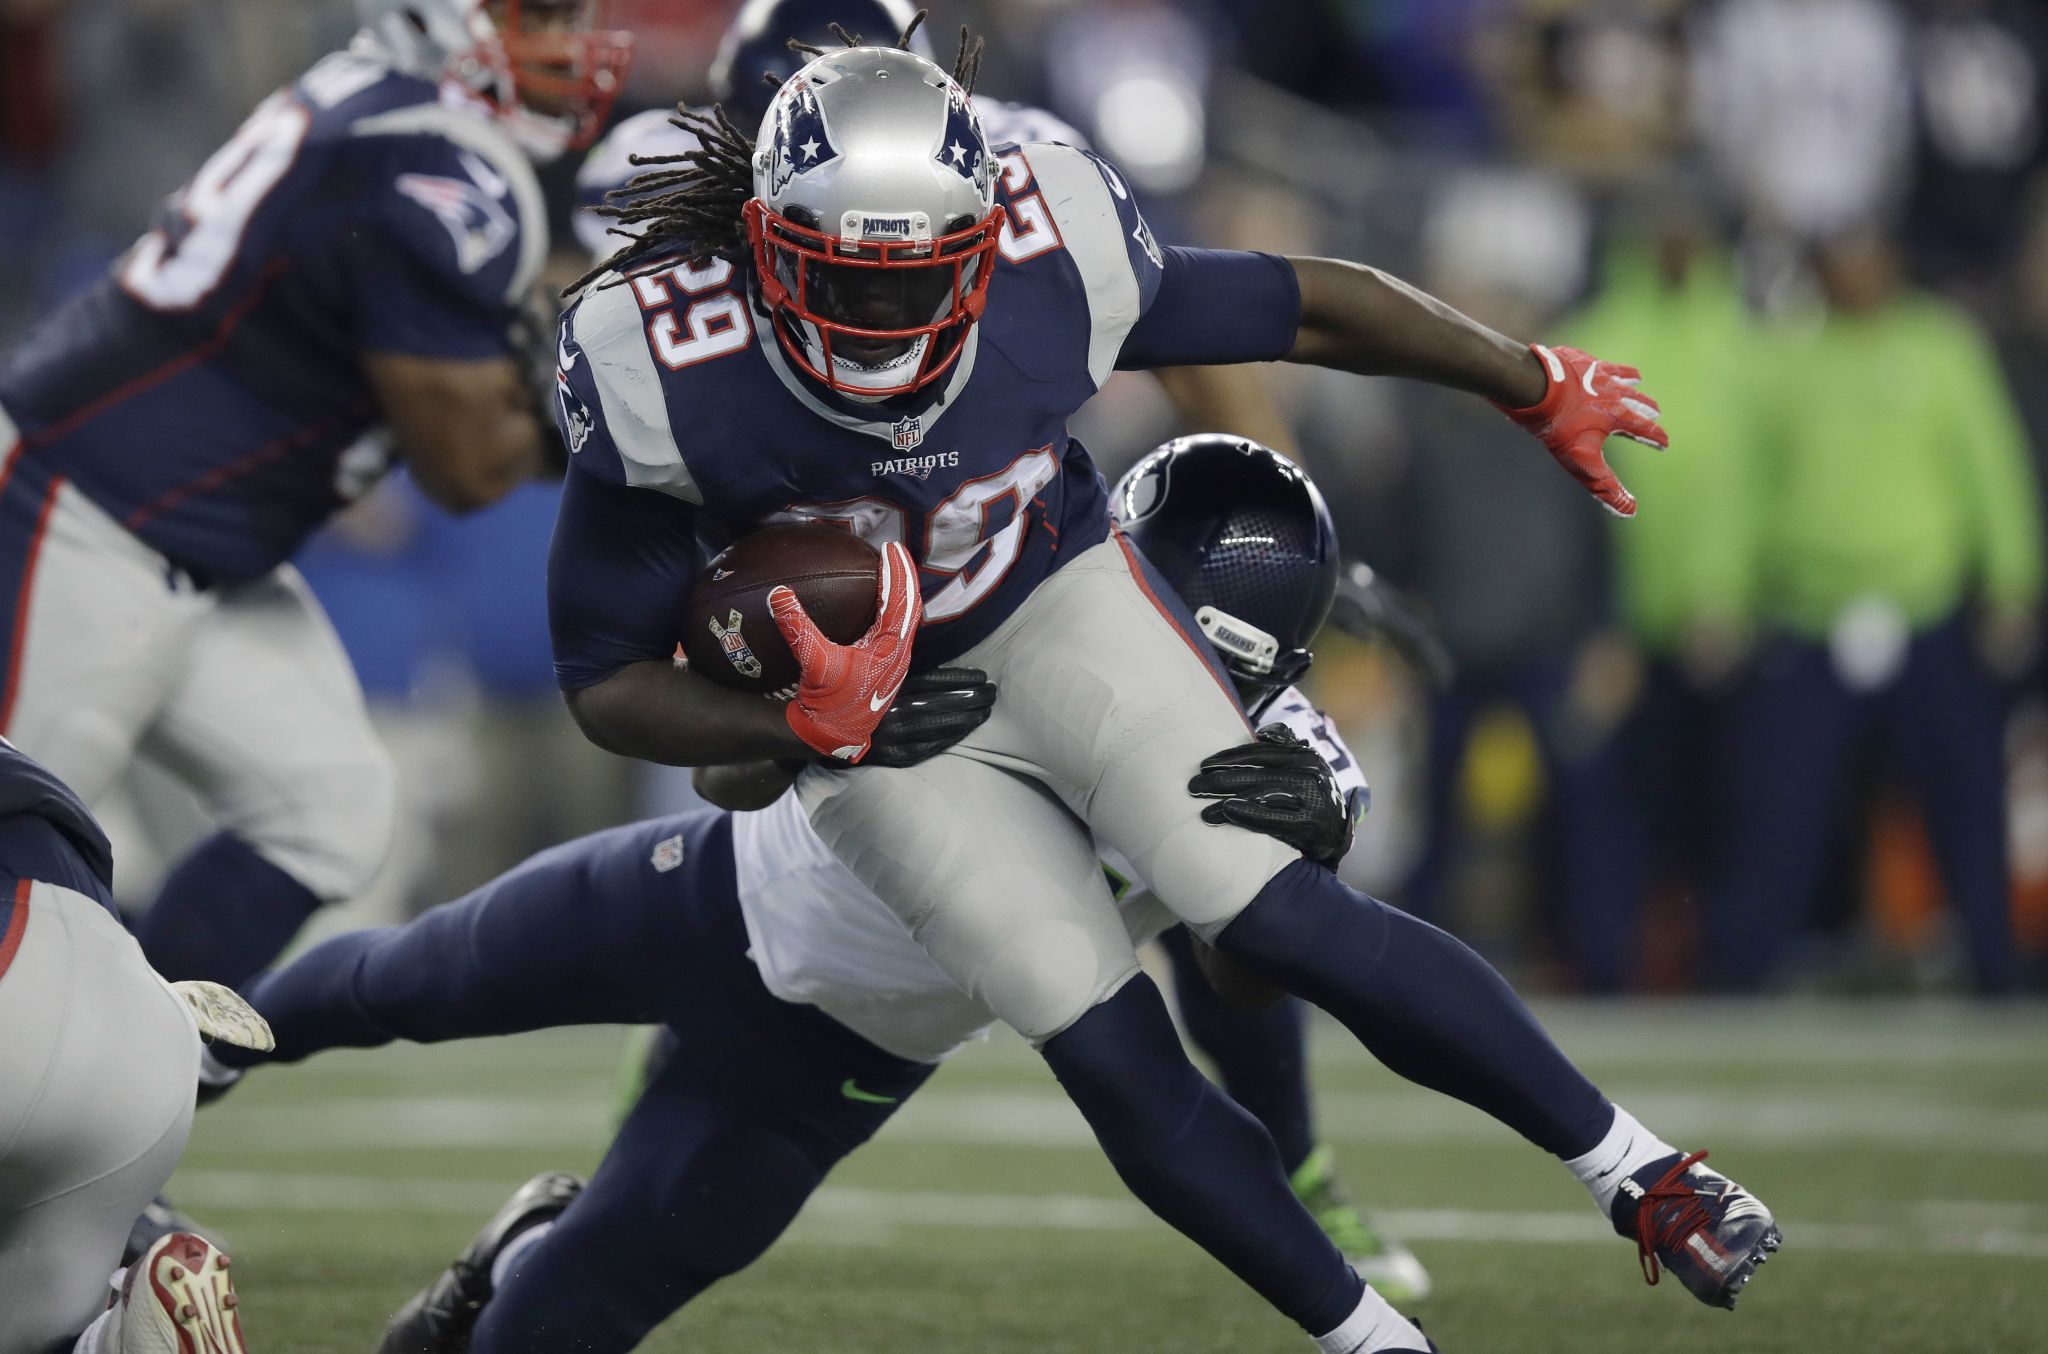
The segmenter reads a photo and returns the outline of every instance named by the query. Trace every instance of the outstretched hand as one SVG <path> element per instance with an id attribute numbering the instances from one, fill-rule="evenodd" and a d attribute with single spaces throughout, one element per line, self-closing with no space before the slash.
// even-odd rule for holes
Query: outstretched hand
<path id="1" fill-rule="evenodd" d="M 1542 442 L 1554 458 L 1610 511 L 1626 518 L 1636 514 L 1637 500 L 1618 480 L 1604 456 L 1604 444 L 1609 435 L 1619 435 L 1661 449 L 1669 447 L 1668 435 L 1657 420 L 1661 411 L 1655 400 L 1639 392 L 1640 373 L 1636 368 L 1602 362 L 1575 348 L 1530 345 L 1543 367 L 1549 384 L 1542 401 L 1520 410 L 1499 406 L 1508 417 Z"/>

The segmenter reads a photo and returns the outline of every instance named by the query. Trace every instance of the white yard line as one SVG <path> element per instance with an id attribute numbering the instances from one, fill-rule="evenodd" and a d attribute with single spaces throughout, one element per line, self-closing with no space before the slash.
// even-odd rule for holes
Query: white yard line
<path id="1" fill-rule="evenodd" d="M 814 1195 L 802 1222 L 833 1227 L 955 1227 L 1004 1230 L 1123 1231 L 1162 1226 L 1143 1207 L 1128 1199 L 1061 1194 L 1031 1196 L 927 1191 L 883 1191 L 827 1186 Z M 506 1198 L 511 1185 L 502 1182 L 197 1170 L 180 1171 L 170 1186 L 179 1203 L 192 1208 L 282 1212 L 384 1212 L 485 1217 Z M 2012 1225 L 1976 1227 L 1931 1223 L 1981 1214 L 1985 1204 L 1928 1201 L 1912 1205 L 1909 1213 L 1923 1228 L 1788 1221 L 1789 1248 L 1863 1252 L 1913 1251 L 2048 1260 L 2048 1234 L 2018 1225 L 2039 1212 L 2010 1213 Z M 1382 1211 L 1375 1216 L 1405 1240 L 1428 1242 L 1514 1242 L 1619 1245 L 1610 1228 L 1589 1211 L 1512 1212 L 1434 1209 Z"/>
<path id="2" fill-rule="evenodd" d="M 1987 1106 L 1945 1098 L 1941 1090 L 1906 1085 L 1889 1088 L 1742 1093 L 1649 1091 L 1616 1097 L 1667 1137 L 1711 1144 L 1870 1145 L 2028 1155 L 2048 1155 L 2048 1109 Z M 609 1135 L 608 1108 L 596 1098 L 429 1095 L 308 1100 L 282 1105 L 228 1104 L 199 1121 L 202 1141 L 270 1153 L 323 1153 L 341 1149 L 538 1147 L 582 1149 L 601 1144 Z M 1057 1089 L 949 1090 L 940 1085 L 916 1096 L 882 1132 L 885 1142 L 1089 1149 L 1094 1141 L 1084 1121 Z M 1499 1144 L 1514 1141 L 1507 1131 L 1466 1106 L 1420 1091 L 1368 1092 L 1324 1091 L 1316 1096 L 1323 1134 L 1339 1142 L 1394 1145 Z"/>

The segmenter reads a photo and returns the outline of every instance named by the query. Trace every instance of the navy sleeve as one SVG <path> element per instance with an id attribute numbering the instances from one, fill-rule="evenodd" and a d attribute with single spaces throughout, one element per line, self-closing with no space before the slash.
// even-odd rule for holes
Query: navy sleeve
<path id="1" fill-rule="evenodd" d="M 1298 278 L 1289 261 L 1267 253 L 1170 247 L 1164 249 L 1160 281 L 1148 309 L 1129 333 L 1117 356 L 1116 368 L 1125 370 L 1282 360 L 1294 347 L 1300 320 L 1301 302 Z"/>
<path id="2" fill-rule="evenodd" d="M 557 516 L 548 568 L 549 617 L 558 686 L 567 691 L 595 685 L 631 663 L 672 657 L 683 634 L 686 600 L 701 564 L 692 506 L 666 493 L 605 482 L 572 458 Z"/>
<path id="3" fill-rule="evenodd" d="M 15 813 L 0 819 L 0 882 L 0 897 L 12 897 L 14 883 L 28 879 L 64 887 L 99 902 L 119 916 L 110 887 L 69 835 L 47 819 L 32 813 Z"/>
<path id="4" fill-rule="evenodd" d="M 509 354 L 523 251 L 521 211 L 507 182 L 472 152 L 422 137 L 390 139 L 383 147 L 382 166 L 372 187 L 363 228 L 351 234 L 349 263 L 357 300 L 358 343 L 363 350 L 452 359 L 484 359 Z"/>

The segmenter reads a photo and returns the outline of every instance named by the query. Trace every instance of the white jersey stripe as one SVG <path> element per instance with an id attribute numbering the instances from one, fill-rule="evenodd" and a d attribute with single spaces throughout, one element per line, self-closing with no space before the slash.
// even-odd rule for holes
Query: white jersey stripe
<path id="1" fill-rule="evenodd" d="M 1140 317 L 1140 286 L 1125 246 L 1123 226 L 1109 187 L 1099 169 L 1079 151 L 1056 145 L 1035 145 L 1025 149 L 1025 158 L 1084 285 L 1092 322 L 1088 354 L 1088 371 L 1097 387 L 1106 382 L 1125 339 Z"/>
<path id="2" fill-rule="evenodd" d="M 590 361 L 599 376 L 595 383 L 603 408 L 603 424 L 614 438 L 629 485 L 658 489 L 690 503 L 702 503 L 702 497 L 680 453 L 671 425 L 664 391 L 644 331 L 641 313 L 632 288 L 609 274 L 588 289 L 574 311 L 572 336 L 584 359 Z"/>

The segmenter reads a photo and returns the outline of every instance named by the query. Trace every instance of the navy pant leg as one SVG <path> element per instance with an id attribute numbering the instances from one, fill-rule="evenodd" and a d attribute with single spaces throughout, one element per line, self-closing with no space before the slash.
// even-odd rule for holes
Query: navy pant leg
<path id="1" fill-rule="evenodd" d="M 1865 707 L 1841 683 L 1824 646 L 1783 636 L 1767 643 L 1734 701 L 1726 742 L 1732 801 L 1703 916 L 1702 982 L 1713 991 L 1753 991 L 1769 987 L 1779 975 L 1814 908 L 1839 820 L 1848 761 L 1865 720 Z"/>
<path id="2" fill-rule="evenodd" d="M 587 1187 L 544 1238 L 528 1252 L 485 1309 L 469 1345 L 474 1354 L 617 1354 L 634 1349 L 654 1327 L 717 1280 L 750 1265 L 786 1229 L 828 1170 L 832 1160 L 800 1136 L 740 1114 L 689 1058 L 671 1058 L 643 1094 Z"/>
<path id="3" fill-rule="evenodd" d="M 1963 622 L 1952 620 L 1914 639 L 1903 674 L 1885 702 L 1886 735 L 1909 787 L 1925 814 L 1945 889 L 1961 921 L 1977 984 L 1986 994 L 2016 991 L 2020 975 L 2018 946 L 2012 925 L 2004 767 L 2004 703 L 1997 685 L 1979 663 Z"/>
<path id="4" fill-rule="evenodd" d="M 278 957 L 322 904 L 315 894 L 232 832 L 216 833 L 180 860 L 133 929 L 151 965 L 167 979 L 208 979 L 238 988 Z"/>
<path id="5" fill-rule="evenodd" d="M 670 964 L 679 946 L 677 919 L 706 889 L 707 873 L 722 850 L 726 879 L 732 872 L 726 815 L 703 811 L 604 831 L 543 852 L 474 891 L 401 926 L 368 929 L 330 939 L 256 983 L 247 995 L 277 1034 L 278 1048 L 270 1056 L 217 1048 L 224 1062 L 295 1061 L 331 1047 L 373 1047 L 397 1040 L 424 1042 L 514 1033 L 571 1024 L 652 1022 L 663 1018 Z"/>
<path id="6" fill-rule="evenodd" d="M 1302 859 L 1283 869 L 1217 937 L 1219 947 L 1334 1014 L 1385 1066 L 1410 1080 L 1472 1104 L 1557 1156 L 1571 1158 L 1592 1149 L 1613 1122 L 1613 1108 L 1554 1044 L 1507 982 L 1473 950 L 1447 933 L 1348 887 L 1328 870 Z"/>
<path id="7" fill-rule="evenodd" d="M 752 1263 L 779 1237 L 835 1163 L 868 1139 L 935 1069 L 887 1054 L 811 1007 L 782 1002 L 766 990 L 750 960 L 732 872 L 729 819 L 721 818 L 707 836 L 692 899 L 677 918 L 678 942 L 666 963 L 662 1006 L 677 1049 L 644 1092 L 588 1186 L 499 1288 L 474 1332 L 472 1354 L 622 1354 L 703 1289 Z"/>
<path id="8" fill-rule="evenodd" d="M 1311 1102 L 1307 1081 L 1305 1012 L 1302 1002 L 1289 996 L 1254 1014 L 1235 1010 L 1218 997 L 1201 973 L 1185 929 L 1175 927 L 1160 938 L 1172 961 L 1174 989 L 1186 1032 L 1198 1050 L 1210 1060 L 1226 1093 L 1267 1128 L 1291 1177 L 1315 1147 Z"/>
<path id="9" fill-rule="evenodd" d="M 1363 1289 L 1357 1276 L 1288 1186 L 1271 1139 L 1253 1119 L 1200 1075 L 1187 1060 L 1157 988 L 1141 973 L 1042 1046 L 1043 1057 L 1092 1129 L 1119 1177 L 1149 1209 L 1198 1244 L 1279 1311 L 1316 1335 L 1333 1329 L 1355 1310 Z"/>

